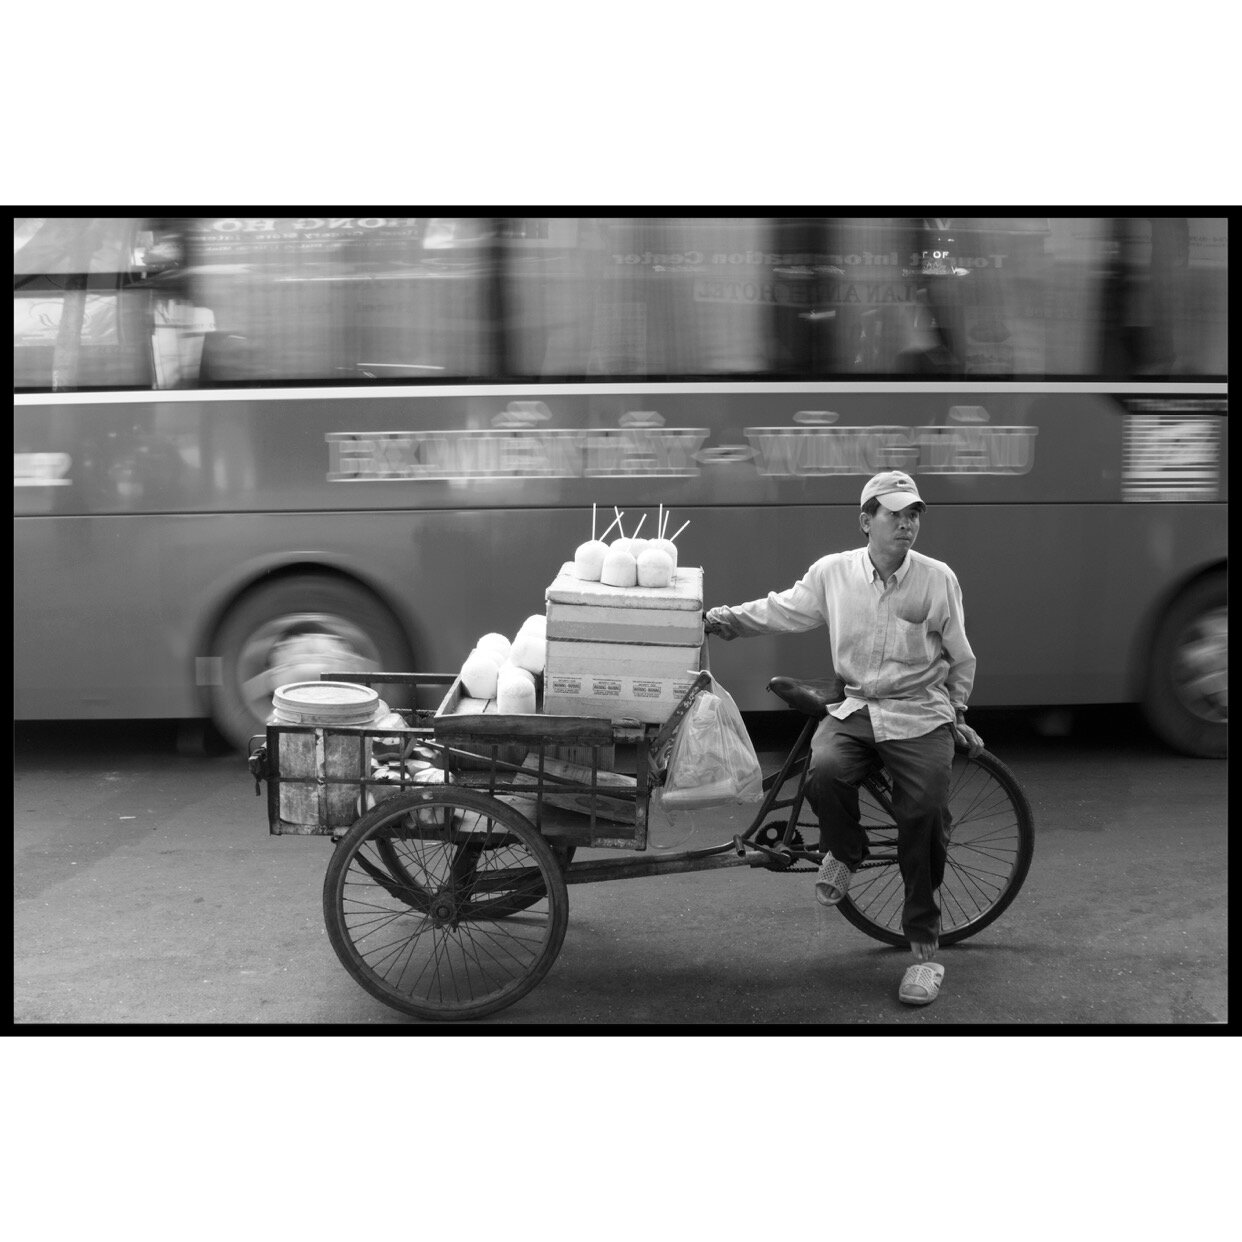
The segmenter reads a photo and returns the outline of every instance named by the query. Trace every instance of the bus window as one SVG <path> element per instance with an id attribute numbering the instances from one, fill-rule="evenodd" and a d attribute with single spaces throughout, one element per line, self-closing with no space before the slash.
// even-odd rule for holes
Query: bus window
<path id="1" fill-rule="evenodd" d="M 1039 299 L 1046 220 L 842 218 L 800 221 L 802 249 L 817 253 L 812 260 L 785 268 L 789 290 L 782 299 L 780 337 L 794 343 L 795 368 L 802 378 L 923 376 L 946 379 L 986 376 L 1044 375 L 1046 366 Z"/>
<path id="2" fill-rule="evenodd" d="M 509 364 L 515 375 L 531 378 L 678 377 L 767 374 L 773 370 L 776 347 L 770 310 L 775 298 L 770 220 L 752 219 L 600 218 L 551 221 L 546 244 L 534 247 L 528 237 L 505 237 L 502 247 Z"/>
<path id="3" fill-rule="evenodd" d="M 16 389 L 68 391 L 83 389 L 151 387 L 152 379 L 151 339 L 147 320 L 148 293 L 141 282 L 143 274 L 134 264 L 134 242 L 141 222 L 133 219 L 27 218 L 14 219 L 14 360 Z"/>
<path id="4" fill-rule="evenodd" d="M 210 310 L 215 326 L 202 345 L 203 384 L 399 381 L 404 382 L 490 374 L 493 368 L 491 314 L 493 225 L 490 220 L 386 217 L 362 218 L 303 217 L 286 219 L 196 219 L 188 221 L 189 291 L 192 305 Z"/>
<path id="5" fill-rule="evenodd" d="M 1222 376 L 1226 374 L 1227 329 L 1226 292 L 1227 218 L 1114 218 L 1106 235 L 1099 368 L 1106 375 L 1176 376 L 1181 375 Z"/>

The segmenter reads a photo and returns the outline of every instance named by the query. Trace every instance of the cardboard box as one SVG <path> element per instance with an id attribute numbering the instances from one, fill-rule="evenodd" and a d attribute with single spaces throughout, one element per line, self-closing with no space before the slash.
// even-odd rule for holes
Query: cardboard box
<path id="1" fill-rule="evenodd" d="M 645 723 L 663 724 L 692 685 L 701 662 L 701 651 L 695 651 L 692 669 L 674 676 L 614 675 L 594 673 L 557 673 L 550 664 L 544 680 L 544 710 L 551 714 L 593 716 L 615 720 L 635 720 Z"/>

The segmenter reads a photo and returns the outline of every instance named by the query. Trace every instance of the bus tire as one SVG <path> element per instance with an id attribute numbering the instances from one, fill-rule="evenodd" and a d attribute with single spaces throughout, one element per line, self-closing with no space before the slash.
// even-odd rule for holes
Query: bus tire
<path id="1" fill-rule="evenodd" d="M 298 573 L 258 586 L 240 597 L 222 619 L 211 644 L 211 654 L 219 659 L 219 683 L 210 687 L 210 715 L 217 729 L 232 746 L 244 753 L 249 737 L 262 732 L 271 709 L 272 695 L 279 685 L 317 679 L 323 671 L 411 671 L 412 662 L 404 631 L 389 611 L 371 592 L 353 582 L 326 574 Z M 382 698 L 395 705 L 383 687 L 378 687 Z"/>
<path id="2" fill-rule="evenodd" d="M 1221 572 L 1196 581 L 1176 599 L 1160 622 L 1151 649 L 1143 705 L 1144 714 L 1152 730 L 1170 746 L 1189 755 L 1217 758 L 1227 757 L 1227 580 Z"/>

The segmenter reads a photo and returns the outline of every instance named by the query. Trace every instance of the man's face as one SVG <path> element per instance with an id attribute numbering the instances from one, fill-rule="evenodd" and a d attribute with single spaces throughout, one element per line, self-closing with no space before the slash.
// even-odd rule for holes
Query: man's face
<path id="1" fill-rule="evenodd" d="M 869 547 L 880 555 L 901 558 L 912 547 L 920 529 L 920 522 L 923 506 L 916 502 L 899 511 L 894 511 L 881 504 L 873 517 L 863 512 L 860 520 L 863 531 L 867 535 Z"/>

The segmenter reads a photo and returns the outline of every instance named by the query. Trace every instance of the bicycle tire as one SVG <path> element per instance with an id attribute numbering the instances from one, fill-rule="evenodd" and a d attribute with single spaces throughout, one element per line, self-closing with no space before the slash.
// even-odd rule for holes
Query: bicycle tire
<path id="1" fill-rule="evenodd" d="M 952 819 L 944 882 L 938 892 L 941 915 L 940 945 L 945 946 L 963 941 L 988 927 L 1013 903 L 1028 874 L 1034 852 L 1034 821 L 1028 799 L 1008 766 L 986 750 L 973 760 L 961 753 L 956 754 L 949 798 Z M 845 920 L 873 938 L 900 948 L 909 944 L 900 924 L 905 892 L 896 857 L 896 825 L 877 794 L 873 777 L 862 788 L 872 790 L 869 801 L 859 798 L 868 834 L 870 856 L 852 878 L 850 891 L 838 907 Z"/>
<path id="2" fill-rule="evenodd" d="M 547 842 L 518 811 L 484 794 L 455 786 L 432 786 L 386 799 L 357 821 L 336 846 L 324 879 L 323 904 L 328 937 L 345 970 L 372 996 L 398 1011 L 430 1021 L 470 1020 L 493 1014 L 522 998 L 548 973 L 563 943 L 568 917 L 568 895 L 561 866 Z M 401 878 L 377 862 L 381 840 L 404 858 L 402 869 L 409 876 L 415 867 L 425 878 L 414 901 Z M 479 914 L 470 903 L 500 903 L 510 897 L 523 901 L 521 923 L 499 922 L 497 912 Z M 503 916 L 507 921 L 520 913 L 516 908 Z"/>

